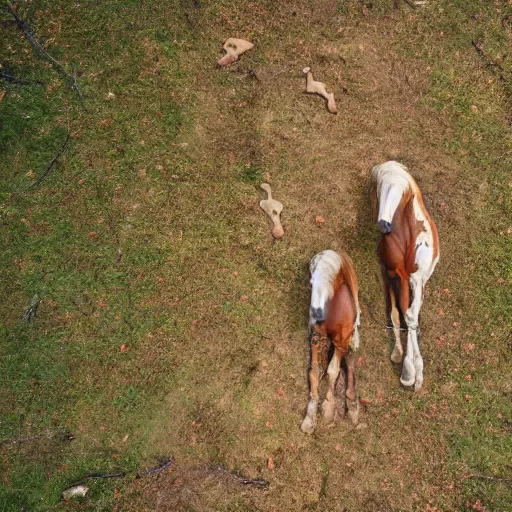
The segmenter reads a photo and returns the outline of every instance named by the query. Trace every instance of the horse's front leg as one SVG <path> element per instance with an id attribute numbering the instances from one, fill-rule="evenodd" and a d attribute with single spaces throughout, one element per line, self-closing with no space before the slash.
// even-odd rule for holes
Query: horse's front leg
<path id="1" fill-rule="evenodd" d="M 315 331 L 311 334 L 311 365 L 309 373 L 310 395 L 310 399 L 307 408 L 306 415 L 301 425 L 301 429 L 304 433 L 311 434 L 314 432 L 317 422 L 317 415 L 319 399 L 319 383 L 322 375 L 322 371 L 320 363 L 323 358 L 319 356 L 319 350 L 328 350 L 328 346 L 324 348 L 321 342 L 321 334 Z"/>

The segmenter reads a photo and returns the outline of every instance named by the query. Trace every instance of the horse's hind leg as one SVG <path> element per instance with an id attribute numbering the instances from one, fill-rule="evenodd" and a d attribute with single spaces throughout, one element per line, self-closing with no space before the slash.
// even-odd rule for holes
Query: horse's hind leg
<path id="1" fill-rule="evenodd" d="M 395 292 L 394 287 L 390 284 L 388 286 L 388 290 L 390 305 L 391 318 L 393 326 L 393 331 L 395 339 L 395 342 L 393 350 L 391 354 L 391 361 L 394 363 L 401 363 L 403 358 L 403 350 L 401 342 L 400 333 L 400 317 L 399 312 L 397 306 Z"/>
<path id="2" fill-rule="evenodd" d="M 336 404 L 335 401 L 335 385 L 339 375 L 342 356 L 342 350 L 336 347 L 335 348 L 327 370 L 328 380 L 328 386 L 325 400 L 322 405 L 322 410 L 323 416 L 326 422 L 331 422 L 334 418 Z"/>
<path id="3" fill-rule="evenodd" d="M 356 355 L 351 349 L 346 356 L 347 375 L 346 380 L 347 381 L 346 388 L 346 400 L 348 412 L 348 415 L 354 425 L 357 424 L 359 416 L 359 398 L 357 390 L 357 385 L 355 369 Z"/>

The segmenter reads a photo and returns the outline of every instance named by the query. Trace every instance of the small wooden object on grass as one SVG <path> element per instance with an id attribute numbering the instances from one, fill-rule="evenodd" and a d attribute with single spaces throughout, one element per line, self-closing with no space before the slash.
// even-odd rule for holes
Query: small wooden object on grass
<path id="1" fill-rule="evenodd" d="M 238 60 L 239 55 L 252 48 L 254 45 L 246 40 L 234 38 L 228 38 L 223 47 L 227 53 L 217 61 L 220 66 L 226 66 Z"/>
<path id="2" fill-rule="evenodd" d="M 259 186 L 267 193 L 268 199 L 260 201 L 260 207 L 268 214 L 272 221 L 274 225 L 272 230 L 272 234 L 274 238 L 279 239 L 284 236 L 284 230 L 281 224 L 280 215 L 283 209 L 283 204 L 276 200 L 272 199 L 271 188 L 269 184 L 264 183 Z"/>
<path id="3" fill-rule="evenodd" d="M 308 66 L 302 70 L 307 76 L 306 93 L 318 94 L 327 100 L 327 107 L 329 112 L 333 114 L 337 114 L 337 109 L 334 96 L 334 93 L 329 93 L 326 91 L 325 84 L 321 82 L 314 80 L 311 70 Z"/>

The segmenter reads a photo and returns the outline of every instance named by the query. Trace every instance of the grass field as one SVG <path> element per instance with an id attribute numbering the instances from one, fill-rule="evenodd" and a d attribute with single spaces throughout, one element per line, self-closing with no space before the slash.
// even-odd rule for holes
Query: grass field
<path id="1" fill-rule="evenodd" d="M 512 500 L 512 385 L 510 381 L 512 310 L 512 56 L 512 3 L 506 0 L 433 0 L 417 10 L 398 0 L 296 2 L 200 0 L 18 1 L 15 8 L 50 54 L 75 75 L 84 95 L 83 102 L 64 75 L 33 49 L 15 24 L 0 24 L 0 72 L 41 84 L 19 84 L 0 77 L 0 253 L 2 297 L 0 317 L 0 511 L 305 511 L 374 512 L 397 511 L 510 511 Z M 399 387 L 399 370 L 390 363 L 391 337 L 385 326 L 384 302 L 375 250 L 379 234 L 371 216 L 365 187 L 371 166 L 392 158 L 406 163 L 419 184 L 440 232 L 441 260 L 427 288 L 421 319 L 425 387 L 417 394 Z M 357 369 L 363 409 L 358 428 L 345 421 L 306 437 L 299 428 L 308 399 L 308 261 L 324 248 L 346 249 L 353 258 L 360 284 L 362 350 Z M 271 182 L 275 198 L 283 202 L 284 239 L 272 241 L 269 222 L 258 206 L 262 181 Z M 305 65 L 336 94 L 339 113 L 331 116 L 320 98 L 305 94 Z M 215 65 L 227 37 L 244 37 L 256 46 L 225 70 Z M 63 502 L 62 491 L 80 481 L 91 487 L 85 498 Z M 270 481 L 268 491 L 242 486 L 230 471 Z M 135 478 L 143 469 L 157 466 L 163 457 L 173 457 L 174 467 L 153 475 Z M 70 142 L 44 181 L 36 183 L 69 134 Z M 35 296 L 42 300 L 32 323 L 20 321 Z M 84 480 L 88 474 L 127 472 L 123 478 Z M 0 20 L 12 19 L 2 8 Z"/>

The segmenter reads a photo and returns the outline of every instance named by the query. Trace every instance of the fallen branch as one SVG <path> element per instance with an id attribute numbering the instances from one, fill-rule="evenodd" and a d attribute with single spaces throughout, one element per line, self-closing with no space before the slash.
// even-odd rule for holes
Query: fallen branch
<path id="1" fill-rule="evenodd" d="M 0 442 L 0 446 L 9 445 L 13 445 L 20 444 L 34 440 L 44 438 L 50 439 L 58 435 L 62 437 L 61 441 L 71 441 L 76 438 L 72 434 L 65 430 L 58 430 L 56 431 L 50 431 L 43 433 L 16 439 L 6 440 Z"/>
<path id="2" fill-rule="evenodd" d="M 149 475 L 157 473 L 169 467 L 173 464 L 173 460 L 170 458 L 166 458 L 162 460 L 161 464 L 155 467 L 151 468 L 149 468 L 136 475 L 136 478 L 140 478 L 145 475 Z"/>
<path id="3" fill-rule="evenodd" d="M 50 173 L 54 165 L 58 159 L 62 154 L 66 148 L 70 138 L 69 132 L 66 139 L 58 153 L 52 159 L 46 169 L 36 181 L 27 187 L 24 191 L 25 192 L 39 185 Z"/>
<path id="4" fill-rule="evenodd" d="M 221 473 L 231 477 L 236 480 L 239 484 L 243 485 L 252 486 L 259 489 L 269 489 L 269 482 L 265 480 L 261 479 L 251 479 L 244 476 L 237 472 L 230 471 L 222 467 L 218 466 L 213 468 L 205 468 L 200 472 L 207 473 Z"/>
<path id="5" fill-rule="evenodd" d="M 483 47 L 482 43 L 479 42 L 472 39 L 471 43 L 477 52 L 484 60 L 487 67 L 493 69 L 493 70 L 497 69 L 502 73 L 499 73 L 499 79 L 503 81 L 505 80 L 503 73 L 505 71 L 502 65 L 495 61 L 490 58 L 485 51 Z"/>
<path id="6" fill-rule="evenodd" d="M 0 72 L 0 77 L 9 82 L 18 84 L 23 85 L 37 85 L 44 86 L 45 84 L 41 81 L 35 81 L 27 80 L 10 75 L 6 73 Z"/>
<path id="7" fill-rule="evenodd" d="M 29 25 L 19 17 L 16 11 L 10 3 L 5 6 L 13 17 L 18 27 L 23 33 L 33 48 L 51 62 L 54 67 L 61 71 L 71 84 L 72 87 L 77 93 L 83 103 L 83 94 L 78 84 L 75 72 L 73 70 L 73 74 L 70 74 L 64 66 L 46 51 L 40 42 L 39 42 L 30 29 Z"/>

